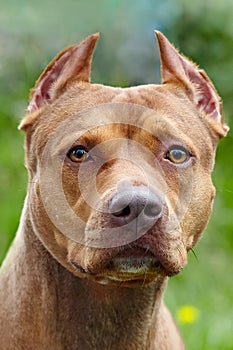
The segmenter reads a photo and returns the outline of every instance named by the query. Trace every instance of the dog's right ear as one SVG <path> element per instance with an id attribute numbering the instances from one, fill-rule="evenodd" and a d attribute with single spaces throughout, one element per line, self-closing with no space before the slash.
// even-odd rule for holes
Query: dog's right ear
<path id="1" fill-rule="evenodd" d="M 163 84 L 173 83 L 177 86 L 182 87 L 189 98 L 200 111 L 202 113 L 206 115 L 212 126 L 216 125 L 216 131 L 220 137 L 225 136 L 229 128 L 224 123 L 222 112 L 222 106 L 220 98 L 213 84 L 204 71 L 199 69 L 193 62 L 183 55 L 178 52 L 178 51 L 160 31 L 156 31 L 156 35 L 158 40 L 160 51 L 162 80 Z"/>
<path id="2" fill-rule="evenodd" d="M 91 61 L 96 43 L 99 37 L 99 33 L 95 34 L 91 35 L 83 41 L 77 45 L 72 46 L 59 53 L 49 64 L 40 76 L 30 94 L 29 104 L 27 110 L 29 114 L 24 118 L 19 127 L 20 130 L 26 130 L 34 118 L 30 118 L 30 114 L 40 109 L 44 104 L 52 102 L 62 94 L 70 83 L 77 81 L 90 82 Z"/>

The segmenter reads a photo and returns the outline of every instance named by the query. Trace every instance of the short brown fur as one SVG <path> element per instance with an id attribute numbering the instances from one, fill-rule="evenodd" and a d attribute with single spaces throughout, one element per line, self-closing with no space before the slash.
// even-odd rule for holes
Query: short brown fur
<path id="1" fill-rule="evenodd" d="M 161 55 L 163 84 L 139 86 L 123 89 L 89 83 L 91 58 L 99 34 L 94 34 L 81 43 L 62 52 L 46 69 L 31 92 L 28 113 L 19 127 L 26 132 L 26 163 L 29 174 L 28 192 L 18 232 L 0 271 L 0 349 L 15 350 L 47 349 L 60 350 L 124 349 L 129 350 L 175 350 L 184 349 L 184 345 L 173 319 L 163 302 L 163 296 L 168 277 L 177 274 L 187 264 L 187 253 L 198 241 L 208 221 L 215 192 L 210 176 L 213 167 L 215 151 L 219 138 L 225 135 L 227 130 L 222 118 L 219 97 L 208 77 L 175 49 L 161 33 L 157 32 Z M 118 120 L 117 107 L 125 104 L 134 113 L 139 113 L 140 127 L 123 123 L 109 123 L 108 115 L 97 114 L 101 125 L 84 133 L 78 141 L 91 149 L 97 145 L 102 145 L 109 140 L 114 143 L 119 139 L 126 139 L 143 146 L 132 150 L 135 157 L 130 161 L 121 156 L 131 151 L 117 143 L 117 147 L 104 147 L 101 155 L 111 160 L 105 162 L 96 175 L 96 184 L 99 195 L 104 203 L 108 203 L 118 183 L 130 182 L 130 188 L 147 188 L 143 169 L 151 180 L 151 190 L 163 199 L 163 212 L 152 227 L 134 242 L 122 247 L 97 248 L 76 242 L 65 235 L 52 222 L 42 201 L 40 176 L 43 153 L 52 133 L 65 121 L 75 114 L 80 116 L 85 111 L 112 106 L 113 116 Z M 96 234 L 101 236 L 103 228 L 116 226 L 112 216 L 97 208 L 98 202 L 94 209 L 85 201 L 78 183 L 79 168 L 66 157 L 62 171 L 63 188 L 68 202 L 75 214 L 86 222 L 86 231 L 89 235 L 92 227 L 97 227 Z M 132 257 L 144 249 L 159 260 L 159 267 L 147 268 L 147 272 L 134 273 L 130 268 L 124 272 L 112 267 L 112 262 L 118 254 L 125 254 L 125 249 L 131 250 Z M 192 154 L 190 163 L 179 169 L 168 161 L 164 155 L 175 142 L 186 146 Z M 170 209 L 178 204 L 178 212 L 185 205 L 185 212 L 174 230 L 168 233 L 166 229 L 170 219 Z M 186 197 L 180 188 L 188 189 L 191 182 L 192 188 L 188 204 L 181 201 Z M 141 108 L 149 109 L 155 113 L 144 114 Z M 151 157 L 151 153 L 157 160 L 155 164 Z M 146 264 L 144 257 L 137 257 Z M 160 166 L 163 170 L 163 179 L 160 173 Z"/>

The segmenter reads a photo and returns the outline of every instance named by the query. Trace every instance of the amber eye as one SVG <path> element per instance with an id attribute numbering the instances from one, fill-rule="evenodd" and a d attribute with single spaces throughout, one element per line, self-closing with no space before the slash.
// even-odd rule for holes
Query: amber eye
<path id="1" fill-rule="evenodd" d="M 82 147 L 78 146 L 73 148 L 68 152 L 68 156 L 72 162 L 80 163 L 88 160 L 90 157 L 86 149 Z"/>
<path id="2" fill-rule="evenodd" d="M 190 157 L 190 155 L 188 151 L 182 147 L 176 146 L 177 147 L 170 148 L 166 155 L 166 159 L 170 160 L 173 163 L 180 164 L 188 161 Z"/>

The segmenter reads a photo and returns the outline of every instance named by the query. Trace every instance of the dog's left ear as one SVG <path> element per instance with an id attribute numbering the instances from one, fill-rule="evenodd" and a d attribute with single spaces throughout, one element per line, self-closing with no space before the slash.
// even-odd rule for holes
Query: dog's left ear
<path id="1" fill-rule="evenodd" d="M 159 44 L 161 59 L 161 69 L 162 81 L 164 84 L 169 83 L 173 83 L 181 85 L 185 90 L 188 96 L 197 107 L 218 124 L 221 128 L 218 133 L 223 136 L 228 132 L 228 128 L 224 123 L 222 113 L 222 105 L 218 94 L 211 81 L 203 70 L 199 70 L 197 66 L 187 58 L 179 53 L 176 49 L 161 32 L 155 31 Z"/>
<path id="2" fill-rule="evenodd" d="M 83 41 L 77 45 L 72 46 L 59 53 L 49 64 L 40 76 L 30 94 L 29 104 L 27 110 L 29 114 L 35 112 L 45 104 L 53 101 L 61 95 L 69 84 L 75 81 L 89 82 L 91 67 L 91 61 L 96 43 L 99 37 L 99 33 L 91 35 Z M 20 124 L 19 129 L 25 130 L 30 123 L 31 116 L 27 115 Z"/>

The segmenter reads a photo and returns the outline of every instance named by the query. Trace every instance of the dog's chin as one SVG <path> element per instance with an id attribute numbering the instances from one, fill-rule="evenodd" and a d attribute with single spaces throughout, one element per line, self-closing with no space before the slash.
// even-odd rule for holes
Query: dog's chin
<path id="1" fill-rule="evenodd" d="M 103 285 L 116 285 L 124 287 L 138 287 L 136 286 L 142 287 L 154 281 L 158 278 L 164 274 L 158 269 L 150 270 L 145 265 L 140 268 L 136 269 L 130 268 L 123 270 L 118 270 L 110 269 L 103 271 L 103 273 L 96 275 L 94 278 L 95 281 Z"/>
<path id="2" fill-rule="evenodd" d="M 140 248 L 136 248 L 132 249 L 127 249 L 121 252 L 111 259 L 108 263 L 103 270 L 94 276 L 92 276 L 96 282 L 105 285 L 111 284 L 116 284 L 125 287 L 130 287 L 143 286 L 148 284 L 160 277 L 167 275 L 166 271 L 160 263 L 158 259 L 151 253 L 144 250 Z"/>

